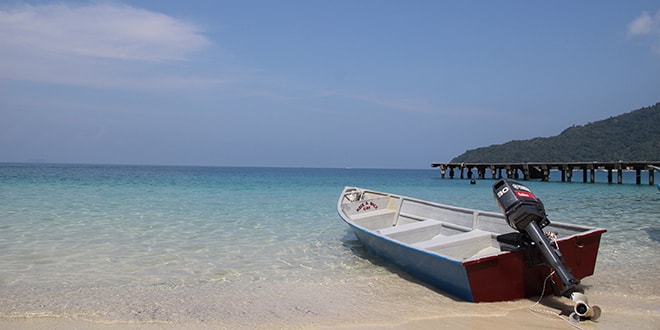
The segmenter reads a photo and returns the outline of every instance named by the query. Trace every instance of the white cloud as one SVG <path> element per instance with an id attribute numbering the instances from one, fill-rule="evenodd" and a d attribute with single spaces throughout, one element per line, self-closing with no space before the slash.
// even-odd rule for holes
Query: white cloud
<path id="1" fill-rule="evenodd" d="M 0 78 L 42 81 L 98 87 L 126 84 L 136 77 L 133 71 L 134 66 L 140 65 L 142 75 L 147 69 L 174 62 L 185 61 L 195 52 L 205 49 L 212 43 L 195 25 L 164 14 L 118 4 L 94 4 L 88 5 L 58 4 L 38 6 L 23 6 L 0 10 Z M 134 81 L 134 86 L 141 83 Z"/>
<path id="2" fill-rule="evenodd" d="M 660 9 L 652 16 L 649 12 L 644 12 L 638 17 L 628 24 L 628 34 L 631 36 L 649 36 L 652 40 L 652 49 L 656 54 L 660 55 Z"/>
<path id="3" fill-rule="evenodd" d="M 634 20 L 628 25 L 628 33 L 633 36 L 640 35 L 646 35 L 652 33 L 659 28 L 658 21 L 660 18 L 660 11 L 656 12 L 655 20 L 648 12 L 644 12 L 638 17 Z"/>
<path id="4" fill-rule="evenodd" d="M 77 6 L 62 4 L 42 6 L 25 6 L 13 11 L 0 11 L 0 41 L 3 45 L 26 51 L 45 51 L 69 55 L 115 59 L 150 61 L 175 60 L 185 59 L 187 53 L 202 49 L 209 43 L 208 39 L 200 33 L 194 25 L 180 21 L 166 15 L 123 5 L 97 5 Z"/>

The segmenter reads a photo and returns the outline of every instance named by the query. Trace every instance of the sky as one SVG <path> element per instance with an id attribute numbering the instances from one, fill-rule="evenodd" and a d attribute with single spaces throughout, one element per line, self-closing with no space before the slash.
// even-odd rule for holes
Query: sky
<path id="1" fill-rule="evenodd" d="M 64 163 L 229 166 L 394 168 L 425 169 L 435 162 L 446 162 L 470 149 L 517 140 L 558 135 L 566 128 L 613 117 L 660 102 L 660 4 L 657 0 L 586 1 L 415 1 L 362 0 L 202 1 L 119 0 L 107 1 L 0 1 L 0 162 L 42 161 Z"/>

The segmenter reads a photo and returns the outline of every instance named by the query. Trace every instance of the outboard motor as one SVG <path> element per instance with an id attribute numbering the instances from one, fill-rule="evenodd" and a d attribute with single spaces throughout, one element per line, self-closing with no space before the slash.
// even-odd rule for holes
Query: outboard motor
<path id="1" fill-rule="evenodd" d="M 501 179 L 493 185 L 493 192 L 500 208 L 505 216 L 509 226 L 523 234 L 523 239 L 532 241 L 539 249 L 547 264 L 554 269 L 561 280 L 563 285 L 563 290 L 559 293 L 575 302 L 574 311 L 570 316 L 576 321 L 583 319 L 595 320 L 600 317 L 601 311 L 599 307 L 589 305 L 587 298 L 577 286 L 581 282 L 569 272 L 564 265 L 558 250 L 551 245 L 542 228 L 550 224 L 541 201 L 533 194 L 529 188 L 513 180 L 507 179 Z"/>
<path id="2" fill-rule="evenodd" d="M 493 192 L 501 210 L 504 214 L 510 227 L 522 233 L 526 233 L 533 242 L 539 249 L 547 264 L 554 269 L 564 285 L 560 295 L 570 298 L 572 292 L 576 291 L 576 285 L 580 283 L 565 267 L 557 250 L 553 248 L 542 229 L 550 223 L 546 215 L 544 207 L 541 201 L 533 194 L 529 188 L 513 180 L 507 179 L 501 179 L 493 185 Z"/>

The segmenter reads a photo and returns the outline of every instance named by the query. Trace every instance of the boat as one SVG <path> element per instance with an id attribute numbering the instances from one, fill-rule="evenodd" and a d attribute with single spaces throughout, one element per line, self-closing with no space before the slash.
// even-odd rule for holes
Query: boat
<path id="1" fill-rule="evenodd" d="M 651 169 L 660 171 L 660 167 L 652 165 L 648 165 L 649 168 Z M 660 190 L 660 184 L 656 184 L 656 186 L 658 190 L 659 192 Z"/>
<path id="2" fill-rule="evenodd" d="M 355 187 L 345 187 L 338 200 L 337 209 L 339 215 L 369 252 L 395 265 L 408 274 L 457 299 L 472 302 L 493 302 L 514 300 L 553 293 L 572 299 L 575 303 L 574 319 L 596 319 L 600 314 L 600 308 L 588 304 L 579 283 L 582 278 L 593 275 L 601 237 L 606 230 L 587 226 L 548 221 L 542 204 L 527 187 L 513 180 L 502 179 L 493 185 L 494 195 L 503 213 L 498 213 L 464 208 Z"/>

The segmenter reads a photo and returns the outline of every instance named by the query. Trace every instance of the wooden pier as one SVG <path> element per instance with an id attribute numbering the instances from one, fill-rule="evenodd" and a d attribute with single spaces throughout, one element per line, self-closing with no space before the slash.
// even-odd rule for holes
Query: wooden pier
<path id="1" fill-rule="evenodd" d="M 435 168 L 439 167 L 443 179 L 448 172 L 450 178 L 454 178 L 457 170 L 461 179 L 473 179 L 473 172 L 476 168 L 477 175 L 476 179 L 485 179 L 488 170 L 492 179 L 499 179 L 504 177 L 503 172 L 507 178 L 523 179 L 521 180 L 540 179 L 543 181 L 549 181 L 551 170 L 557 170 L 561 171 L 561 182 L 571 182 L 573 179 L 573 170 L 582 170 L 583 174 L 583 182 L 595 183 L 595 170 L 603 170 L 607 171 L 608 184 L 613 182 L 613 172 L 616 172 L 617 182 L 620 185 L 623 181 L 623 171 L 636 171 L 636 184 L 641 184 L 642 171 L 648 171 L 648 184 L 654 185 L 654 167 L 660 167 L 660 161 L 644 161 L 626 162 L 622 161 L 618 162 L 536 162 L 514 163 L 432 163 L 431 166 Z"/>

